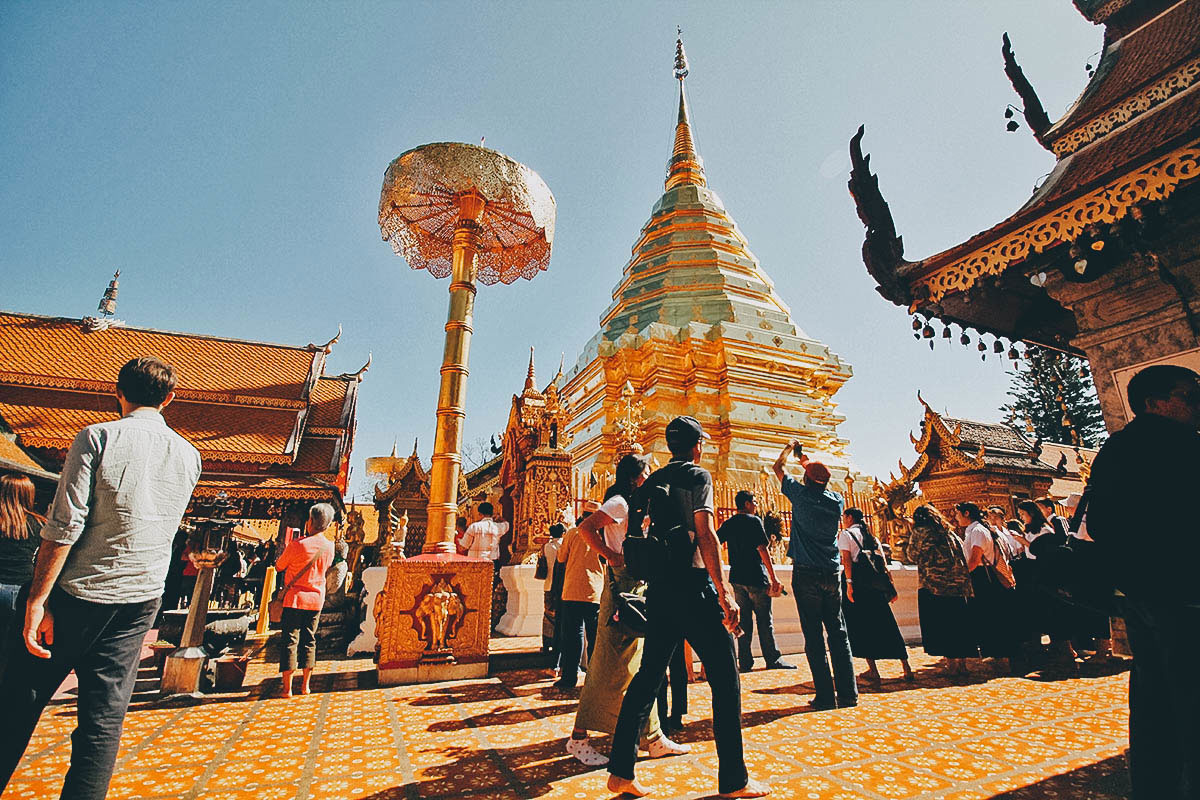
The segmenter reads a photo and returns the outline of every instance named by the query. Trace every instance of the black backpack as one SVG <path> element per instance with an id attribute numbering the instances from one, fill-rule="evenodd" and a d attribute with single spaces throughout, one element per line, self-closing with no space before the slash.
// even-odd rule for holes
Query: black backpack
<path id="1" fill-rule="evenodd" d="M 635 494 L 631 502 L 626 536 L 623 548 L 626 571 L 639 580 L 651 581 L 680 575 L 691 567 L 696 546 L 691 534 L 691 527 L 685 519 L 682 504 L 672 493 L 672 487 L 689 478 L 689 463 L 673 462 L 652 474 Z M 650 521 L 649 529 L 643 533 L 643 521 L 648 514 Z"/>

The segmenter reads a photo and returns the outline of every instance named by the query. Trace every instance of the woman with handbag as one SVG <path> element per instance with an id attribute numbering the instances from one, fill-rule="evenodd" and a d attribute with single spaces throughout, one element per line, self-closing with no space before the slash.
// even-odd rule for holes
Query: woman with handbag
<path id="1" fill-rule="evenodd" d="M 326 502 L 312 505 L 302 536 L 289 543 L 274 565 L 283 579 L 283 589 L 272 603 L 272 618 L 278 615 L 282 630 L 280 658 L 283 697 L 291 697 L 293 672 L 299 667 L 302 671 L 301 695 L 311 692 L 310 680 L 316 656 L 316 633 L 326 591 L 325 574 L 332 564 L 334 556 L 334 543 L 323 534 L 334 521 L 334 507 Z"/>
<path id="2" fill-rule="evenodd" d="M 842 517 L 843 528 L 838 535 L 838 545 L 843 571 L 843 608 L 853 655 L 867 660 L 868 670 L 858 677 L 876 689 L 882 684 L 876 661 L 880 659 L 898 659 L 902 663 L 905 682 L 914 682 L 914 677 L 908 661 L 906 646 L 891 607 L 897 596 L 879 544 L 866 525 L 864 513 L 859 508 L 847 508 Z"/>
<path id="3" fill-rule="evenodd" d="M 947 675 L 960 678 L 969 676 L 965 659 L 979 656 L 972 631 L 968 602 L 973 593 L 962 542 L 943 516 L 932 505 L 923 505 L 914 510 L 912 519 L 913 529 L 906 549 L 918 567 L 918 606 L 923 648 L 927 654 L 946 657 Z"/>
<path id="4" fill-rule="evenodd" d="M 604 504 L 579 524 L 577 531 L 589 547 L 597 551 L 607 562 L 598 615 L 597 635 L 582 691 L 573 730 L 566 746 L 567 752 L 586 766 L 597 767 L 607 765 L 608 758 L 596 750 L 588 740 L 589 730 L 613 734 L 626 690 L 640 667 L 643 641 L 640 633 L 614 618 L 620 594 L 634 592 L 640 583 L 624 570 L 623 548 L 629 511 L 629 499 L 650 474 L 649 458 L 639 454 L 626 454 L 618 463 L 613 485 L 606 491 Z M 652 758 L 689 752 L 689 748 L 672 742 L 661 731 L 658 715 L 651 713 L 642 743 Z"/>
<path id="5" fill-rule="evenodd" d="M 954 512 L 957 524 L 964 528 L 964 546 L 967 556 L 967 568 L 971 578 L 973 596 L 969 603 L 973 626 L 982 657 L 997 659 L 1003 672 L 1007 674 L 1013 669 L 1013 659 L 1019 655 L 1020 635 L 1016 622 L 1019 618 L 1019 607 L 1015 591 L 1016 584 L 1009 562 L 1011 555 L 1001 543 L 997 534 L 984 521 L 984 514 L 978 505 L 970 502 L 956 504 Z"/>

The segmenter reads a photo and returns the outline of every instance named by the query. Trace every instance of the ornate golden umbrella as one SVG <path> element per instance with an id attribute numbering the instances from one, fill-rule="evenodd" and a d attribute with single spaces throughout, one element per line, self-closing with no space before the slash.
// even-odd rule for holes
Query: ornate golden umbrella
<path id="1" fill-rule="evenodd" d="M 437 413 L 425 552 L 452 552 L 457 489 L 461 467 L 462 424 L 465 414 L 465 392 L 476 282 L 510 284 L 519 277 L 529 279 L 549 265 L 557 207 L 551 191 L 534 171 L 500 153 L 478 146 L 459 143 L 432 143 L 407 151 L 390 164 L 384 176 L 379 215 L 382 236 L 415 269 L 426 269 L 436 277 L 451 276 L 449 309 Z"/>

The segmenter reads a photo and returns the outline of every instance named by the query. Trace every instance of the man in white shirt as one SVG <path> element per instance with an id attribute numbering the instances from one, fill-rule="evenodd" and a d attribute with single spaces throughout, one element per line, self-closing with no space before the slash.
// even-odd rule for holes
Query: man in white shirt
<path id="1" fill-rule="evenodd" d="M 74 800 L 103 800 L 107 793 L 123 723 L 134 686 L 142 644 L 157 614 L 172 553 L 172 542 L 202 469 L 198 450 L 167 426 L 160 412 L 174 399 L 175 375 L 172 367 L 154 358 L 138 358 L 123 365 L 115 385 L 122 418 L 88 426 L 77 435 L 67 455 L 42 537 L 25 611 L 23 636 L 27 652 L 15 653 L 0 689 L 5 715 L 0 731 L 0 792 L 5 787 L 21 759 L 43 709 L 72 669 L 79 676 L 78 725 L 72 736 L 71 761 L 60 796 Z"/>
<path id="2" fill-rule="evenodd" d="M 508 532 L 509 524 L 503 521 L 498 522 L 493 519 L 494 509 L 490 502 L 482 502 L 478 508 L 480 519 L 468 527 L 462 539 L 462 548 L 467 556 L 486 559 L 496 562 L 500 556 L 500 540 Z"/>

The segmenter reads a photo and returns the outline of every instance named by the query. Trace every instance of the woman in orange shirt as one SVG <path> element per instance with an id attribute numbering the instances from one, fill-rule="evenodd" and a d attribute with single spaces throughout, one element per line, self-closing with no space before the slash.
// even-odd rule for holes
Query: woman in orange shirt
<path id="1" fill-rule="evenodd" d="M 325 575 L 334 558 L 334 543 L 323 534 L 333 522 L 335 511 L 331 504 L 322 503 L 312 506 L 304 529 L 305 535 L 290 542 L 276 562 L 276 569 L 282 577 L 283 591 L 282 637 L 280 661 L 283 698 L 292 695 L 292 676 L 298 666 L 302 671 L 301 695 L 311 693 L 310 681 L 316 654 L 316 632 L 326 592 Z"/>

